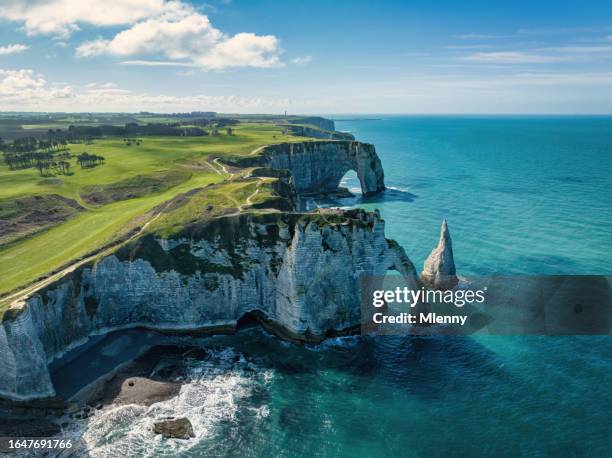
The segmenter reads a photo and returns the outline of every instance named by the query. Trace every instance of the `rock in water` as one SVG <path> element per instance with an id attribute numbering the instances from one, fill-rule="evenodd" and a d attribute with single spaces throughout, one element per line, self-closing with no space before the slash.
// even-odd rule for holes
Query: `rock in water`
<path id="1" fill-rule="evenodd" d="M 438 289 L 450 289 L 457 285 L 458 281 L 454 261 L 451 236 L 450 236 L 446 219 L 442 222 L 440 239 L 438 245 L 430 254 L 425 262 L 421 278 L 424 283 L 429 286 Z"/>
<path id="2" fill-rule="evenodd" d="M 154 423 L 154 431 L 156 434 L 160 434 L 164 437 L 169 438 L 187 439 L 195 437 L 195 436 L 191 422 L 186 418 L 180 418 L 176 419 L 171 419 Z"/>

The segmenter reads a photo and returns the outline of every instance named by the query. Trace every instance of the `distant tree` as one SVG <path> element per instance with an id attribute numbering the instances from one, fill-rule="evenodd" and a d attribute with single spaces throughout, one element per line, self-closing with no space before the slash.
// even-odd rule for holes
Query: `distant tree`
<path id="1" fill-rule="evenodd" d="M 67 175 L 69 172 L 71 166 L 70 162 L 62 160 L 57 163 L 57 165 L 59 169 L 62 174 Z"/>
<path id="2" fill-rule="evenodd" d="M 104 162 L 105 158 L 103 156 L 99 156 L 94 154 L 90 154 L 86 152 L 77 155 L 77 164 L 82 168 L 90 168 L 100 164 Z"/>
<path id="3" fill-rule="evenodd" d="M 36 153 L 35 167 L 39 172 L 40 176 L 45 176 L 49 174 L 48 171 L 53 166 L 52 155 L 49 153 Z"/>

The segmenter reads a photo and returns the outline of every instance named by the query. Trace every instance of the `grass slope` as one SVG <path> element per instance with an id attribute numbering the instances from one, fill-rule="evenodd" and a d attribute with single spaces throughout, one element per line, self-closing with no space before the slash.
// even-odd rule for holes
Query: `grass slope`
<path id="1" fill-rule="evenodd" d="M 241 123 L 234 128 L 234 135 L 195 137 L 144 137 L 141 146 L 127 146 L 120 137 L 95 140 L 92 145 L 70 144 L 70 152 L 75 155 L 84 151 L 106 157 L 105 164 L 91 169 L 79 169 L 73 161 L 73 175 L 41 178 L 34 169 L 9 171 L 5 164 L 0 163 L 0 200 L 15 199 L 30 196 L 56 194 L 76 201 L 87 210 L 63 223 L 0 250 L 0 296 L 32 283 L 36 280 L 121 238 L 146 222 L 148 212 L 182 193 L 216 183 L 222 183 L 210 195 L 210 204 L 205 191 L 199 194 L 198 208 L 211 204 L 217 210 L 222 207 L 238 208 L 245 203 L 244 197 L 253 196 L 253 203 L 261 201 L 265 194 L 255 194 L 257 183 L 253 181 L 241 184 L 224 182 L 230 176 L 211 164 L 213 158 L 248 154 L 262 145 L 291 141 L 304 141 L 304 138 L 283 135 L 278 127 L 271 124 Z M 130 198 L 111 202 L 104 205 L 92 205 L 81 197 L 94 189 L 123 189 L 121 183 L 130 183 Z M 141 177 L 158 177 L 165 173 L 186 178 L 173 181 L 165 186 L 150 186 L 150 181 Z M 163 224 L 157 227 L 162 232 L 171 232 L 175 228 L 171 218 L 164 217 Z M 140 180 L 145 184 L 139 191 L 137 184 Z M 189 219 L 188 215 L 181 214 L 181 219 Z"/>

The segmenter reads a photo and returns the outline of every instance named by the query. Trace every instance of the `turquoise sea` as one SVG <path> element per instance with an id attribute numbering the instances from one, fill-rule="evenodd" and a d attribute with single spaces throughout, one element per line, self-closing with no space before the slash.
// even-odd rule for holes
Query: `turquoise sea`
<path id="1" fill-rule="evenodd" d="M 352 337 L 331 340 L 319 346 L 299 346 L 283 342 L 257 329 L 246 330 L 235 336 L 220 336 L 201 340 L 211 351 L 208 360 L 189 362 L 189 381 L 178 398 L 149 407 L 125 407 L 100 411 L 83 426 L 86 442 L 93 456 L 115 456 L 118 449 L 132 456 L 436 457 L 441 456 L 608 457 L 612 455 L 612 338 L 605 336 L 575 337 Z M 337 129 L 352 132 L 359 140 L 374 143 L 382 160 L 389 189 L 384 196 L 365 202 L 357 198 L 341 203 L 380 209 L 387 223 L 387 235 L 401 243 L 418 268 L 436 243 L 442 218 L 448 218 L 459 274 L 612 274 L 609 257 L 612 253 L 612 117 L 441 117 L 393 116 L 358 118 L 338 115 Z M 200 438 L 196 441 L 164 441 L 150 432 L 150 416 L 188 416 Z M 139 340 L 127 334 L 100 342 L 101 353 L 115 353 Z M 357 187 L 354 178 L 347 178 L 348 187 Z"/>
<path id="2" fill-rule="evenodd" d="M 337 129 L 352 132 L 358 140 L 373 143 L 382 159 L 387 187 L 392 188 L 385 196 L 363 206 L 367 208 L 379 208 L 387 221 L 387 234 L 403 245 L 419 268 L 437 241 L 441 218 L 447 218 L 453 238 L 458 271 L 467 274 L 611 274 L 612 268 L 607 256 L 612 252 L 612 117 L 419 117 L 394 116 L 365 120 L 337 121 Z M 359 188 L 355 179 L 350 187 Z"/>

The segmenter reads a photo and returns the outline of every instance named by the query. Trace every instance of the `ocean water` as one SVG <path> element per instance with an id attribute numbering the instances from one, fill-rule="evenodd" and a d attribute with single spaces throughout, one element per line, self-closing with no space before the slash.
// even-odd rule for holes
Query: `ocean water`
<path id="1" fill-rule="evenodd" d="M 354 118 L 349 121 L 336 121 L 337 129 L 352 132 L 359 140 L 374 143 L 382 160 L 389 192 L 369 202 L 349 201 L 369 209 L 379 208 L 387 222 L 387 234 L 402 244 L 418 268 L 438 241 L 441 219 L 447 218 L 454 241 L 455 259 L 458 271 L 468 274 L 611 274 L 612 268 L 607 256 L 612 252 L 612 117 L 408 117 L 392 116 L 374 120 Z M 359 190 L 358 180 L 348 179 L 349 187 Z"/>
<path id="2" fill-rule="evenodd" d="M 556 337 L 354 337 L 334 339 L 317 346 L 289 344 L 253 328 L 234 335 L 195 340 L 211 350 L 206 361 L 189 361 L 189 380 L 177 398 L 147 407 L 106 408 L 71 428 L 80 433 L 92 456 L 115 456 L 119 449 L 132 456 L 365 457 L 505 456 L 604 457 L 612 456 L 612 339 L 608 336 Z M 387 223 L 387 234 L 401 243 L 418 268 L 436 243 L 442 218 L 448 218 L 460 274 L 611 274 L 612 222 L 612 118 L 456 117 L 384 117 L 378 120 L 354 119 L 337 122 L 337 129 L 351 131 L 358 139 L 374 143 L 383 162 L 389 192 L 368 202 L 357 198 L 339 203 L 380 209 Z M 150 431 L 154 419 L 169 415 L 190 417 L 198 440 L 164 440 Z M 346 181 L 349 187 L 357 187 L 350 175 Z"/>

